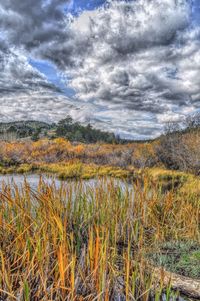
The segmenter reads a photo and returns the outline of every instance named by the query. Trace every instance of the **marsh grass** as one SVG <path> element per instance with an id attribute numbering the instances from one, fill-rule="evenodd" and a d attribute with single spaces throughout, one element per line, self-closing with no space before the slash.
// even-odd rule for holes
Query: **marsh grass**
<path id="1" fill-rule="evenodd" d="M 84 188 L 84 184 L 81 180 L 61 185 L 60 189 L 53 184 L 46 184 L 41 177 L 37 190 L 32 190 L 25 180 L 22 190 L 15 185 L 3 185 L 0 194 L 0 299 L 5 300 L 18 300 L 33 301 L 62 300 L 140 300 L 145 301 L 153 299 L 159 301 L 164 288 L 161 279 L 160 283 L 154 281 L 154 275 L 148 271 L 145 255 L 155 249 L 159 243 L 184 240 L 200 242 L 199 225 L 199 198 L 191 197 L 187 192 L 171 191 L 163 194 L 159 188 L 159 183 L 154 183 L 147 177 L 141 182 L 134 184 L 132 188 L 122 189 L 113 180 L 101 178 L 95 187 Z M 166 293 L 168 301 L 172 293 L 169 283 Z"/>
<path id="2" fill-rule="evenodd" d="M 39 173 L 49 173 L 56 174 L 59 178 L 63 180 L 70 179 L 89 179 L 93 178 L 97 176 L 111 176 L 117 178 L 130 178 L 134 175 L 132 170 L 124 169 L 118 167 L 108 166 L 107 165 L 103 166 L 92 164 L 84 164 L 77 160 L 73 160 L 68 162 L 54 163 L 42 163 L 26 164 L 22 164 L 15 166 L 4 167 L 0 167 L 0 174 L 8 174 L 17 173 L 24 174 L 36 172 Z"/>

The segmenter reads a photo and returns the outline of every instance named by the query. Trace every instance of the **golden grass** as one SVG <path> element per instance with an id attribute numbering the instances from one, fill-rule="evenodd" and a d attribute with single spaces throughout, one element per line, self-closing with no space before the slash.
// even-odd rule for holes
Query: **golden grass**
<path id="1" fill-rule="evenodd" d="M 42 174 L 46 173 L 53 174 L 61 180 L 74 179 L 80 180 L 83 179 L 87 180 L 88 179 L 107 176 L 115 178 L 124 179 L 137 182 L 138 181 L 143 182 L 144 177 L 148 178 L 149 182 L 153 185 L 157 185 L 161 189 L 165 191 L 173 189 L 177 189 L 184 194 L 186 192 L 190 192 L 190 197 L 194 196 L 195 197 L 200 196 L 200 179 L 199 177 L 189 173 L 164 169 L 160 168 L 149 168 L 137 169 L 130 166 L 123 169 L 118 167 L 105 165 L 85 164 L 77 160 L 72 160 L 68 162 L 52 163 L 45 163 L 23 164 L 17 166 L 13 166 L 5 168 L 0 167 L 0 174 L 10 174 L 19 173 L 26 174 L 35 172 Z"/>
<path id="2" fill-rule="evenodd" d="M 174 188 L 175 189 L 179 188 L 179 191 L 183 193 L 190 192 L 190 197 L 195 196 L 193 197 L 200 196 L 200 177 L 194 175 L 189 173 L 178 171 L 168 170 L 161 168 L 156 167 L 154 168 L 149 168 L 137 169 L 130 166 L 122 169 L 118 167 L 105 165 L 87 164 L 82 163 L 78 160 L 72 160 L 67 162 L 53 163 L 44 163 L 22 164 L 18 166 L 0 167 L 0 174 L 10 174 L 19 173 L 26 174 L 35 172 L 42 174 L 46 173 L 55 174 L 60 180 L 75 179 L 79 180 L 83 179 L 87 180 L 88 179 L 107 176 L 136 182 L 139 181 L 143 182 L 144 177 L 148 178 L 152 185 L 158 185 L 160 189 L 162 188 L 166 191 Z"/>
<path id="3" fill-rule="evenodd" d="M 145 254 L 154 250 L 158 243 L 173 240 L 191 240 L 200 241 L 199 222 L 200 214 L 198 197 L 191 197 L 187 191 L 181 192 L 173 190 L 163 195 L 158 188 L 158 183 L 153 183 L 150 177 L 145 177 L 142 183 L 123 189 L 112 180 L 103 178 L 99 179 L 95 187 L 85 189 L 83 181 L 64 183 L 58 189 L 54 184 L 46 185 L 41 178 L 37 191 L 33 191 L 25 181 L 22 191 L 15 185 L 3 185 L 0 195 L 0 298 L 4 300 L 45 300 L 116 300 L 118 295 L 128 300 L 147 300 L 151 294 L 155 294 L 158 300 L 163 287 L 155 284 L 153 275 L 147 272 Z M 85 166 L 80 166 L 78 172 L 83 172 Z"/>
<path id="4" fill-rule="evenodd" d="M 59 178 L 63 180 L 70 179 L 88 179 L 93 178 L 97 176 L 111 176 L 117 178 L 124 178 L 131 177 L 134 171 L 126 169 L 122 169 L 118 167 L 108 166 L 101 166 L 93 164 L 84 164 L 76 160 L 76 161 L 63 162 L 59 163 L 52 163 L 48 164 L 42 163 L 26 164 L 22 164 L 18 166 L 14 166 L 6 168 L 0 168 L 0 173 L 4 174 L 15 173 L 24 173 L 24 174 L 32 172 L 47 173 L 52 173 L 56 174 Z"/>

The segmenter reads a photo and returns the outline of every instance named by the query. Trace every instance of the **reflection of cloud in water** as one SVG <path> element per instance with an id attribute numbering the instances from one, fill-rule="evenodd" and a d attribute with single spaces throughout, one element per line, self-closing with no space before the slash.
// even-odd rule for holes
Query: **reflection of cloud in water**
<path id="1" fill-rule="evenodd" d="M 34 191 L 46 189 L 52 187 L 58 190 L 65 190 L 66 194 L 66 198 L 71 194 L 77 197 L 87 195 L 87 200 L 95 196 L 95 190 L 102 189 L 108 192 L 108 188 L 111 187 L 117 191 L 120 187 L 119 193 L 122 192 L 125 194 L 128 193 L 133 195 L 133 186 L 125 181 L 108 177 L 102 178 L 97 178 L 86 180 L 77 180 L 79 181 L 69 179 L 62 181 L 52 175 L 48 175 L 30 174 L 26 175 L 18 174 L 10 174 L 8 175 L 0 175 L 0 189 L 5 191 L 5 187 L 10 185 L 14 189 L 15 185 L 20 190 L 27 185 Z"/>

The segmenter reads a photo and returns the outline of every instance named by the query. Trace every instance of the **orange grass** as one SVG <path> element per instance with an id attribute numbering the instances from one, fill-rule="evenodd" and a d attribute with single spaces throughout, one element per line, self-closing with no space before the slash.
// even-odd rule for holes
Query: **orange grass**
<path id="1" fill-rule="evenodd" d="M 158 183 L 153 183 L 147 177 L 142 183 L 123 188 L 112 180 L 104 178 L 98 181 L 95 187 L 84 189 L 84 183 L 80 182 L 63 183 L 59 189 L 53 184 L 45 184 L 41 178 L 37 191 L 32 190 L 25 180 L 22 190 L 15 185 L 2 185 L 0 196 L 0 299 L 5 300 L 28 300 L 32 301 L 67 300 L 116 300 L 119 296 L 128 300 L 139 300 L 146 301 L 162 290 L 159 285 L 155 286 L 154 278 L 147 268 L 145 254 L 155 249 L 157 244 L 163 241 L 180 240 L 187 241 L 191 240 L 200 241 L 199 225 L 200 205 L 198 195 L 190 197 L 188 191 L 170 191 L 164 194 L 160 192 Z"/>

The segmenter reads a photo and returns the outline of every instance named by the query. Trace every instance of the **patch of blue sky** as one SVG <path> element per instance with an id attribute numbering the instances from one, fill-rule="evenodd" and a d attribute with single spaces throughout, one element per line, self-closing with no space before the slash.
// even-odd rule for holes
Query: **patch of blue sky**
<path id="1" fill-rule="evenodd" d="M 200 0 L 192 0 L 192 20 L 195 24 L 200 25 Z"/>
<path id="2" fill-rule="evenodd" d="M 108 1 L 104 0 L 72 0 L 68 6 L 67 9 L 69 11 L 74 15 L 76 15 L 80 13 L 81 11 L 88 10 L 94 10 L 100 7 L 106 3 Z"/>
<path id="3" fill-rule="evenodd" d="M 59 74 L 55 66 L 49 62 L 40 60 L 29 59 L 29 62 L 31 66 L 35 68 L 46 77 L 49 82 L 53 84 L 60 89 L 63 93 L 69 97 L 73 97 L 75 95 L 75 91 L 72 89 L 66 86 L 66 79 Z"/>
<path id="4" fill-rule="evenodd" d="M 82 11 L 87 10 L 94 10 L 103 5 L 108 1 L 105 0 L 71 0 L 70 4 L 68 6 L 68 12 L 69 10 L 72 14 L 76 15 Z M 200 0 L 190 0 L 192 4 L 192 12 L 193 10 L 192 17 L 194 22 L 198 24 L 200 24 Z M 120 1 L 131 2 L 136 0 L 117 0 Z"/>

